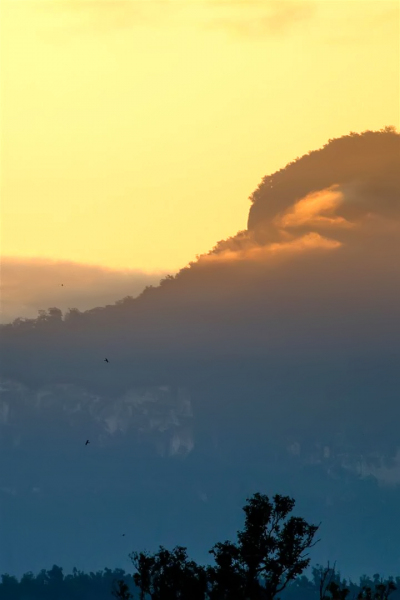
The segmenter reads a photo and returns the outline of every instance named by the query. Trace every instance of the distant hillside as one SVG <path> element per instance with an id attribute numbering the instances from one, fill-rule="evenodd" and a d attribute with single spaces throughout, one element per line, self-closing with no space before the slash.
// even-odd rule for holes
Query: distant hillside
<path id="1" fill-rule="evenodd" d="M 356 574 L 374 569 L 400 572 L 398 507 L 400 500 L 400 445 L 398 437 L 400 376 L 400 184 L 398 167 L 400 135 L 391 130 L 349 135 L 333 141 L 266 178 L 252 196 L 248 230 L 221 242 L 174 277 L 166 277 L 158 287 L 148 287 L 137 299 L 126 297 L 115 304 L 86 311 L 50 309 L 34 319 L 22 319 L 1 328 L 0 365 L 2 392 L 0 403 L 0 512 L 4 543 L 0 550 L 0 573 L 10 569 L 40 569 L 45 564 L 61 564 L 66 568 L 101 568 L 133 549 L 182 543 L 194 554 L 235 532 L 244 498 L 255 490 L 296 496 L 301 514 L 313 521 L 324 521 L 315 561 L 341 559 L 344 569 Z M 129 546 L 114 536 L 130 525 Z"/>

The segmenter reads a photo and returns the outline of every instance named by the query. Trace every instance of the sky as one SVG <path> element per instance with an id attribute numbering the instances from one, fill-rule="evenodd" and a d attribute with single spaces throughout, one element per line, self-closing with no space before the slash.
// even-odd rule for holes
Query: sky
<path id="1" fill-rule="evenodd" d="M 262 177 L 331 138 L 353 132 L 399 124 L 399 2 L 390 1 L 301 1 L 159 0 L 3 0 L 1 4 L 2 140 L 1 157 L 1 256 L 30 268 L 33 259 L 70 262 L 107 269 L 149 273 L 174 272 L 227 237 L 246 227 L 249 204 L 247 199 Z"/>

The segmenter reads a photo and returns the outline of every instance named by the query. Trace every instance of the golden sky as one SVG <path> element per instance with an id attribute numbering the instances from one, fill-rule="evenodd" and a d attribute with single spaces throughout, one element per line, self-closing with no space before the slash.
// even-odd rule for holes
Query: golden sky
<path id="1" fill-rule="evenodd" d="M 319 148 L 330 139 L 355 131 L 400 125 L 399 1 L 318 0 L 313 2 L 201 0 L 1 0 L 1 74 L 2 96 L 1 123 L 1 255 L 16 257 L 37 257 L 94 264 L 119 269 L 176 270 L 223 239 L 246 227 L 250 195 L 262 177 L 312 149 Z"/>

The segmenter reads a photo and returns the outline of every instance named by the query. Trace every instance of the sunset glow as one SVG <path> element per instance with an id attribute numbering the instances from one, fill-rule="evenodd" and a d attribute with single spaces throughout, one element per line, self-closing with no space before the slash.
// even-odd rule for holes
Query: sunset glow
<path id="1" fill-rule="evenodd" d="M 246 227 L 249 195 L 263 176 L 331 138 L 353 132 L 399 124 L 399 2 L 330 1 L 302 2 L 159 1 L 35 0 L 3 0 L 2 5 L 2 152 L 1 255 L 69 260 L 115 268 L 176 271 L 221 240 Z"/>

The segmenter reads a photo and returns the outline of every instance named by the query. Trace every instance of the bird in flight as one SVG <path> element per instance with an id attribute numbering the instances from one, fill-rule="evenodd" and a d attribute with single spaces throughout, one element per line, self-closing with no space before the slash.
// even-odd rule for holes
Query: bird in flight
<path id="1" fill-rule="evenodd" d="M 104 362 L 107 362 L 108 364 L 109 361 L 107 357 L 106 359 L 105 357 Z"/>
<path id="2" fill-rule="evenodd" d="M 91 442 L 88 440 L 86 440 L 85 445 L 86 446 Z"/>

